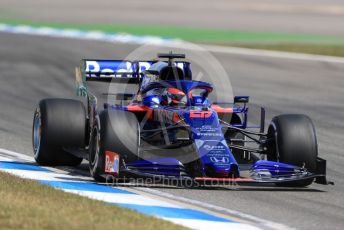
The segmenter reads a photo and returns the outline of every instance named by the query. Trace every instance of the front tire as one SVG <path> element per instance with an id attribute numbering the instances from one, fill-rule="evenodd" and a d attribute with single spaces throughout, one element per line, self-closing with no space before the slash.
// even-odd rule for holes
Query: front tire
<path id="1" fill-rule="evenodd" d="M 86 119 L 86 113 L 83 104 L 79 101 L 67 99 L 45 99 L 40 101 L 39 105 L 34 114 L 33 125 L 32 138 L 34 154 L 35 159 L 38 164 L 48 166 L 76 166 L 81 163 L 82 159 L 70 154 L 64 150 L 64 147 L 81 148 L 85 147 Z"/>
<path id="2" fill-rule="evenodd" d="M 89 153 L 89 162 L 90 174 L 96 181 L 103 182 L 105 181 L 105 152 L 108 151 L 114 152 L 120 155 L 120 164 L 123 160 L 127 162 L 133 161 L 138 159 L 139 133 L 139 127 L 137 119 L 133 113 L 119 110 L 104 110 L 99 115 L 99 124 L 95 124 L 92 132 Z"/>
<path id="3" fill-rule="evenodd" d="M 268 160 L 277 161 L 301 167 L 305 167 L 309 172 L 316 172 L 316 161 L 318 153 L 317 140 L 314 126 L 311 120 L 308 116 L 296 114 L 288 114 L 286 115 L 281 115 L 273 118 L 268 130 L 268 138 L 274 140 L 268 146 Z M 289 182 L 278 184 L 284 186 L 291 186 L 302 187 L 310 185 L 314 179 L 309 179 L 299 182 Z"/>

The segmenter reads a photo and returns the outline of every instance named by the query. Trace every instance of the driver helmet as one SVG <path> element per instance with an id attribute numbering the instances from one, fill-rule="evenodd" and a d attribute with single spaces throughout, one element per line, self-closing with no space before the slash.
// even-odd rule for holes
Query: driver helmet
<path id="1" fill-rule="evenodd" d="M 168 101 L 170 105 L 186 105 L 186 94 L 182 91 L 176 88 L 169 88 L 167 91 Z"/>

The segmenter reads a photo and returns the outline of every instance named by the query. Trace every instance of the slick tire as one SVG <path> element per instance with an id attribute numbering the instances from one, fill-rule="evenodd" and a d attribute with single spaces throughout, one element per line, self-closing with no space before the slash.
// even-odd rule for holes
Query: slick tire
<path id="1" fill-rule="evenodd" d="M 76 166 L 80 164 L 82 160 L 82 158 L 77 157 L 65 151 L 64 148 L 85 148 L 86 118 L 86 114 L 84 106 L 80 101 L 68 99 L 43 99 L 39 104 L 35 111 L 33 120 L 32 143 L 33 141 L 34 158 L 39 165 L 52 166 Z"/>
<path id="2" fill-rule="evenodd" d="M 270 144 L 268 147 L 268 160 L 277 161 L 301 167 L 305 167 L 309 172 L 316 172 L 316 161 L 318 153 L 317 140 L 314 126 L 311 120 L 308 116 L 296 114 L 288 114 L 277 116 L 273 118 L 268 130 L 268 137 L 274 140 Z M 277 184 L 281 186 L 304 187 L 307 186 L 313 182 L 313 178 L 298 182 L 289 182 Z"/>
<path id="3" fill-rule="evenodd" d="M 92 131 L 91 138 L 91 142 L 89 150 L 89 166 L 91 175 L 96 181 L 103 182 L 105 181 L 105 152 L 110 151 L 119 154 L 120 158 L 120 166 L 123 162 L 130 162 L 138 159 L 139 135 L 139 127 L 137 118 L 133 113 L 119 110 L 104 110 L 99 114 L 100 128 L 99 125 L 95 125 Z"/>

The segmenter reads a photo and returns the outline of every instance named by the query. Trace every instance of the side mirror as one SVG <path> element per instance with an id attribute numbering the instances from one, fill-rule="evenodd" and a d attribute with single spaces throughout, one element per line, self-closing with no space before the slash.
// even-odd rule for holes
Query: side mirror
<path id="1" fill-rule="evenodd" d="M 235 96 L 234 99 L 234 103 L 248 103 L 249 101 L 249 96 Z"/>

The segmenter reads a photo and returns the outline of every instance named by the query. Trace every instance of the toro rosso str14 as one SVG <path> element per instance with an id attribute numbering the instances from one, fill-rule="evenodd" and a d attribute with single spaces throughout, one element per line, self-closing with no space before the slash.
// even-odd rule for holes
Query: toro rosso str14
<path id="1" fill-rule="evenodd" d="M 199 183 L 207 183 L 215 181 L 243 183 L 273 183 L 284 186 L 307 186 L 314 182 L 321 184 L 328 184 L 326 177 L 326 161 L 318 157 L 317 139 L 313 124 L 308 116 L 296 114 L 279 115 L 273 118 L 266 132 L 264 130 L 265 111 L 261 108 L 261 123 L 257 131 L 248 128 L 248 96 L 234 96 L 234 103 L 222 103 L 209 100 L 213 89 L 212 85 L 206 82 L 193 80 L 190 63 L 184 60 L 185 54 L 158 54 L 159 60 L 141 61 L 111 60 L 82 60 L 80 67 L 76 69 L 77 95 L 84 97 L 84 101 L 65 99 L 43 99 L 34 113 L 33 128 L 33 146 L 35 159 L 38 164 L 54 166 L 62 165 L 78 166 L 84 158 L 89 161 L 90 173 L 96 181 L 104 181 L 108 175 L 117 178 L 152 178 L 164 180 L 193 181 Z M 120 88 L 132 86 L 137 86 L 135 93 L 113 92 L 110 86 L 105 94 L 108 99 L 105 103 L 99 104 L 100 99 L 89 89 L 92 82 L 101 82 L 107 86 L 111 83 L 122 84 Z"/>

